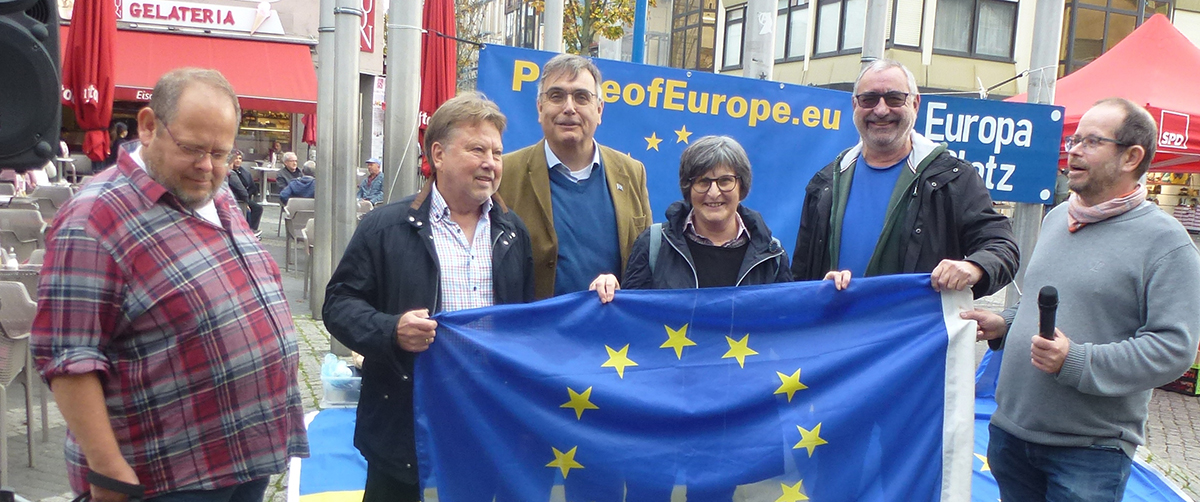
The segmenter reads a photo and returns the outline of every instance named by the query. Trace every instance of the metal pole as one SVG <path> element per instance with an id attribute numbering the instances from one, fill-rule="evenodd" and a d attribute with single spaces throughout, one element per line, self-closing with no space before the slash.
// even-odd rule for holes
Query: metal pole
<path id="1" fill-rule="evenodd" d="M 358 164 L 360 87 L 359 70 L 359 43 L 360 23 L 363 13 L 358 0 L 338 0 L 335 15 L 335 106 L 334 159 L 329 183 L 332 187 L 332 209 L 331 263 L 339 263 L 356 225 L 355 183 Z"/>
<path id="2" fill-rule="evenodd" d="M 1031 69 L 1027 91 L 1027 101 L 1031 103 L 1053 104 L 1061 39 L 1062 21 L 1065 6 L 1063 0 L 1037 0 L 1035 7 L 1034 39 L 1032 44 L 1030 61 Z M 1012 285 L 1006 288 L 1006 305 L 1012 305 L 1019 299 L 1024 280 L 1024 273 L 1037 242 L 1045 207 L 1040 204 L 1016 203 L 1012 222 L 1016 239 L 1020 253 L 1020 265 Z M 1058 169 L 1056 158 L 1053 166 L 1030 166 L 1034 168 L 1049 168 Z"/>
<path id="3" fill-rule="evenodd" d="M 861 58 L 861 68 L 864 68 L 872 62 L 884 57 L 886 38 L 887 8 L 890 0 L 868 0 L 866 10 L 866 21 Z"/>
<path id="4" fill-rule="evenodd" d="M 648 0 L 635 0 L 635 11 L 633 23 L 633 43 L 632 48 L 631 61 L 635 63 L 645 63 L 645 57 L 646 27 L 647 20 Z M 619 53 L 616 59 L 620 59 Z"/>
<path id="5" fill-rule="evenodd" d="M 385 188 L 385 201 L 390 202 L 414 193 L 419 189 L 418 129 L 420 96 L 420 82 L 422 5 L 419 1 L 393 1 L 389 6 L 388 45 L 393 48 L 415 48 L 411 50 L 387 50 L 387 77 L 385 93 L 386 108 L 385 115 L 385 141 L 384 156 L 385 180 L 390 180 Z"/>
<path id="6" fill-rule="evenodd" d="M 332 234 L 332 203 L 334 111 L 334 11 L 336 0 L 320 0 L 318 52 L 317 139 L 316 175 L 318 179 L 325 180 L 315 185 L 315 210 L 312 263 L 312 283 L 310 287 L 312 317 L 321 320 L 325 289 L 332 272 L 331 238 Z"/>
<path id="7" fill-rule="evenodd" d="M 563 43 L 564 0 L 546 0 L 544 12 L 544 35 L 543 50 L 562 53 Z M 585 54 L 588 48 L 585 44 L 581 49 Z"/>
<path id="8" fill-rule="evenodd" d="M 777 25 L 777 8 L 778 2 L 774 0 L 749 0 L 747 4 L 747 14 L 744 31 L 745 45 L 744 68 L 743 77 L 767 80 L 772 80 L 775 55 L 775 46 Z"/>

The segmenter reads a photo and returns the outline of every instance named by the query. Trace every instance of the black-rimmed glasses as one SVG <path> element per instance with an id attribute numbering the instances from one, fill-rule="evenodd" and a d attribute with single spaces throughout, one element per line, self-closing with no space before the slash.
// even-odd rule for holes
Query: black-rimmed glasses
<path id="1" fill-rule="evenodd" d="M 740 178 L 733 175 L 726 175 L 715 178 L 699 177 L 691 179 L 691 187 L 693 191 L 700 194 L 707 193 L 715 182 L 719 191 L 723 193 L 729 192 L 735 189 Z"/>
<path id="2" fill-rule="evenodd" d="M 912 94 L 896 91 L 890 91 L 886 93 L 868 92 L 855 95 L 855 99 L 858 101 L 859 105 L 865 108 L 872 108 L 876 107 L 882 98 L 887 106 L 894 108 L 902 106 L 906 104 L 908 97 Z"/>

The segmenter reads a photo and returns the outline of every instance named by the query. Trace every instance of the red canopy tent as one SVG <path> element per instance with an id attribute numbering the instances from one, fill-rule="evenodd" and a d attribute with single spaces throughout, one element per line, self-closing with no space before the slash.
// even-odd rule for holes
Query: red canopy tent
<path id="1" fill-rule="evenodd" d="M 116 36 L 116 11 L 112 0 L 76 0 L 73 8 L 72 27 L 68 34 L 63 63 L 63 87 L 69 91 L 77 122 L 81 128 L 87 131 L 83 145 L 84 152 L 94 161 L 102 161 L 108 156 L 110 145 L 107 130 L 111 119 L 114 89 L 113 68 L 113 41 Z"/>
<path id="2" fill-rule="evenodd" d="M 1145 106 L 1159 123 L 1158 151 L 1151 166 L 1152 170 L 1179 172 L 1200 172 L 1200 101 L 1197 97 L 1196 86 L 1200 79 L 1200 49 L 1176 29 L 1164 15 L 1157 14 L 1104 54 L 1077 71 L 1057 81 L 1054 104 L 1065 106 L 1064 137 L 1073 134 L 1081 117 L 1096 101 L 1110 97 L 1123 97 Z M 1025 103 L 1026 95 L 1022 94 L 1007 100 Z"/>
<path id="3" fill-rule="evenodd" d="M 423 21 L 424 34 L 422 39 L 421 88 L 420 107 L 421 121 L 419 138 L 423 141 L 424 130 L 429 119 L 440 105 L 455 95 L 457 86 L 457 52 L 455 36 L 456 32 L 456 24 L 453 0 L 426 0 L 424 4 Z M 427 159 L 422 165 L 422 174 L 427 177 L 431 174 Z"/>

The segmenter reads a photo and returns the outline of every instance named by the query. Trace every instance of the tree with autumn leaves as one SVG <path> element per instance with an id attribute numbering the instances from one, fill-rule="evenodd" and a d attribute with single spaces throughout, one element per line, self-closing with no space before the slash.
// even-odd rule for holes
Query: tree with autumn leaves
<path id="1" fill-rule="evenodd" d="M 597 35 L 613 40 L 621 39 L 625 33 L 624 26 L 633 24 L 635 9 L 635 0 L 564 0 L 564 18 L 563 25 L 564 51 L 568 53 L 586 55 L 592 44 L 597 41 Z M 540 13 L 544 12 L 544 0 L 534 0 L 529 3 Z M 657 3 L 653 0 L 648 2 L 652 7 Z"/>

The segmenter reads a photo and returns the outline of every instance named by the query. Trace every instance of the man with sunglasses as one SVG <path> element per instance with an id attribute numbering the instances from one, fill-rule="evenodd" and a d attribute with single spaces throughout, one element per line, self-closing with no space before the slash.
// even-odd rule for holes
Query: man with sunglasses
<path id="1" fill-rule="evenodd" d="M 48 382 L 69 429 L 65 457 L 73 490 L 90 492 L 95 501 L 121 501 L 140 484 L 145 498 L 160 501 L 261 501 L 270 476 L 285 471 L 289 457 L 308 455 L 297 376 L 299 359 L 295 330 L 277 266 L 253 234 L 229 190 L 222 189 L 241 116 L 236 96 L 224 76 L 213 70 L 186 68 L 169 71 L 157 82 L 150 104 L 138 113 L 138 148 L 119 152 L 117 166 L 99 174 L 64 206 L 49 233 L 31 342 L 37 368 Z"/>
<path id="2" fill-rule="evenodd" d="M 944 144 L 936 144 L 913 130 L 920 99 L 914 76 L 902 64 L 889 60 L 877 60 L 862 71 L 855 84 L 853 100 L 854 122 L 862 139 L 815 175 L 807 187 L 791 270 L 796 280 L 833 279 L 838 289 L 847 288 L 851 277 L 930 272 L 934 289 L 962 290 L 971 288 L 976 298 L 993 294 L 1011 281 L 1018 265 L 1018 252 L 1009 220 L 993 209 L 990 195 L 972 165 L 953 156 Z"/>
<path id="3" fill-rule="evenodd" d="M 535 271 L 535 291 L 538 299 L 587 289 L 593 279 L 601 274 L 622 275 L 634 240 L 652 221 L 644 165 L 625 154 L 598 144 L 593 137 L 600 122 L 604 104 L 599 95 L 601 79 L 600 70 L 589 60 L 578 55 L 562 54 L 551 59 L 542 69 L 538 87 L 537 109 L 545 140 L 504 156 L 506 179 L 498 192 L 527 225 L 532 240 Z"/>
<path id="4" fill-rule="evenodd" d="M 1081 117 L 1074 135 L 1065 139 L 1071 197 L 1047 214 L 1025 274 L 1025 295 L 1020 303 L 998 315 L 981 309 L 961 315 L 978 322 L 978 338 L 988 340 L 993 349 L 1006 348 L 996 389 L 997 408 L 991 419 L 988 460 L 1004 501 L 1121 501 L 1136 447 L 1144 443 L 1148 405 L 1154 388 L 1178 378 L 1193 362 L 1200 332 L 1200 255 L 1183 225 L 1146 200 L 1146 188 L 1139 183 L 1154 156 L 1158 134 L 1154 119 L 1143 107 L 1121 97 L 1101 100 Z M 1039 336 L 1039 308 L 1033 298 L 1045 285 L 1057 288 L 1059 300 L 1053 338 Z"/>

